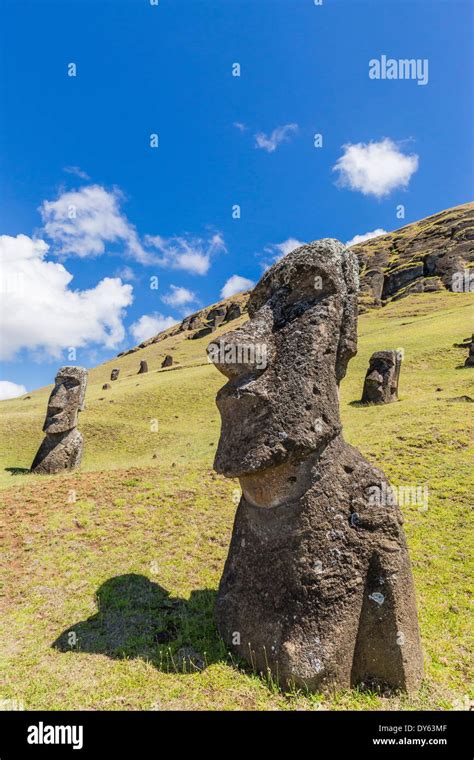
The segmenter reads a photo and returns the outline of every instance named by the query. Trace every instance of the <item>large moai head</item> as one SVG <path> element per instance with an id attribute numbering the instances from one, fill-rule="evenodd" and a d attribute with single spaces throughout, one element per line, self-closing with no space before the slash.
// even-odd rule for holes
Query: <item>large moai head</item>
<path id="1" fill-rule="evenodd" d="M 87 370 L 81 367 L 65 366 L 59 369 L 55 379 L 55 386 L 49 398 L 46 417 L 42 430 L 48 435 L 66 432 L 76 427 L 78 412 L 84 409 L 84 400 L 87 382 Z"/>
<path id="2" fill-rule="evenodd" d="M 358 268 L 356 256 L 335 239 L 323 239 L 298 248 L 273 265 L 263 276 L 251 294 L 248 306 L 250 320 L 243 326 L 213 341 L 208 348 L 208 357 L 229 380 L 216 397 L 222 420 L 221 434 L 214 465 L 216 471 L 230 477 L 246 476 L 286 462 L 297 463 L 320 450 L 340 432 L 338 384 L 345 375 L 348 362 L 356 353 Z"/>
<path id="3" fill-rule="evenodd" d="M 394 350 L 385 350 L 376 352 L 370 357 L 369 364 L 364 383 L 362 399 L 362 403 L 376 403 L 380 404 L 393 402 L 398 400 L 398 387 L 401 363 L 400 356 L 398 352 Z"/>

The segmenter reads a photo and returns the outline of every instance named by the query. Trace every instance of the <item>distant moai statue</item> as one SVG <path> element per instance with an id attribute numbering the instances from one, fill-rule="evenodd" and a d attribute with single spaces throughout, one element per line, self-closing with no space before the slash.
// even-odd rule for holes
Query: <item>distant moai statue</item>
<path id="1" fill-rule="evenodd" d="M 109 383 L 105 383 L 104 385 L 103 383 L 102 390 L 106 390 L 111 389 L 111 385 Z"/>
<path id="2" fill-rule="evenodd" d="M 113 381 L 117 380 L 119 376 L 120 370 L 119 368 L 113 368 L 111 372 L 110 380 Z"/>
<path id="3" fill-rule="evenodd" d="M 148 371 L 148 366 L 147 361 L 141 360 L 140 363 L 140 368 L 139 366 L 138 374 L 147 373 Z"/>
<path id="4" fill-rule="evenodd" d="M 170 355 L 166 355 L 161 365 L 162 368 L 165 368 L 173 365 L 173 357 Z"/>
<path id="5" fill-rule="evenodd" d="M 423 664 L 413 583 L 401 512 L 394 499 L 386 506 L 384 494 L 392 491 L 383 473 L 343 440 L 339 409 L 338 386 L 345 374 L 348 362 L 356 353 L 358 272 L 356 255 L 336 240 L 319 240 L 292 251 L 268 270 L 252 292 L 248 304 L 249 322 L 215 340 L 209 345 L 209 356 L 228 381 L 216 396 L 223 425 L 213 468 L 220 474 L 239 479 L 242 493 L 235 518 L 229 551 L 219 587 L 216 606 L 217 625 L 224 642 L 260 672 L 271 672 L 281 685 L 316 690 L 348 687 L 371 682 L 409 690 L 420 686 Z M 266 366 L 252 359 L 266 345 Z M 246 359 L 238 364 L 236 355 Z"/>
<path id="6" fill-rule="evenodd" d="M 401 364 L 400 353 L 394 350 L 385 350 L 373 353 L 369 361 L 369 367 L 366 374 L 361 401 L 364 403 L 384 404 L 393 402 L 398 400 L 398 387 Z"/>
<path id="7" fill-rule="evenodd" d="M 469 353 L 467 358 L 466 358 L 464 366 L 469 367 L 470 367 L 474 366 L 474 333 L 472 336 L 471 342 L 469 345 Z"/>
<path id="8" fill-rule="evenodd" d="M 64 366 L 59 369 L 55 379 L 55 386 L 49 398 L 45 422 L 42 428 L 46 435 L 35 457 L 31 467 L 31 472 L 42 474 L 49 474 L 75 468 L 80 464 L 83 451 L 83 437 L 76 427 L 77 423 L 78 412 L 84 410 L 84 401 L 87 382 L 87 370 L 81 367 L 71 366 Z"/>

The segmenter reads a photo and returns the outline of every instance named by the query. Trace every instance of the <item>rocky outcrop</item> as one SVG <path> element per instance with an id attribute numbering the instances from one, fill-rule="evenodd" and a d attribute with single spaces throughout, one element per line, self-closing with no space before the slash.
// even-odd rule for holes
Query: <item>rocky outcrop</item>
<path id="1" fill-rule="evenodd" d="M 186 317 L 179 324 L 164 331 L 134 347 L 118 354 L 119 357 L 128 355 L 148 346 L 180 333 L 189 333 L 188 339 L 199 339 L 207 336 L 220 326 L 236 319 L 247 311 L 247 303 L 249 296 L 249 292 L 243 292 L 229 299 L 205 308 Z"/>
<path id="2" fill-rule="evenodd" d="M 359 304 L 362 310 L 375 306 L 381 306 L 391 300 L 406 296 L 416 292 L 430 292 L 441 289 L 458 290 L 455 279 L 474 264 L 474 203 L 468 203 L 431 216 L 390 233 L 358 244 L 352 247 L 359 260 L 361 276 L 361 290 L 359 296 Z"/>
<path id="3" fill-rule="evenodd" d="M 223 424 L 214 465 L 217 472 L 240 481 L 242 496 L 236 514 L 230 547 L 218 593 L 216 611 L 218 628 L 225 643 L 260 672 L 270 672 L 281 685 L 312 690 L 342 688 L 370 683 L 413 690 L 420 684 L 423 665 L 412 576 L 400 510 L 393 498 L 387 503 L 386 494 L 393 493 L 384 475 L 343 439 L 339 411 L 338 386 L 357 347 L 357 257 L 336 240 L 321 240 L 293 251 L 266 272 L 251 294 L 248 306 L 250 320 L 239 328 L 216 339 L 209 345 L 209 357 L 228 380 L 216 397 Z"/>
<path id="4" fill-rule="evenodd" d="M 49 399 L 45 422 L 42 428 L 46 435 L 35 457 L 31 467 L 31 472 L 38 474 L 51 474 L 72 469 L 79 466 L 83 451 L 83 438 L 77 427 L 78 412 L 84 410 L 84 401 L 87 382 L 87 370 L 81 367 L 65 366 L 59 369 L 55 379 L 55 385 Z"/>

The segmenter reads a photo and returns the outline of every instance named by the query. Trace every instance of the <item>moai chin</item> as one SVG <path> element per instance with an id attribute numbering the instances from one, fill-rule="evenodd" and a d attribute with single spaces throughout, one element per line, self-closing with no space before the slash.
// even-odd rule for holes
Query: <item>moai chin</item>
<path id="1" fill-rule="evenodd" d="M 77 427 L 78 412 L 84 410 L 84 400 L 87 382 L 87 370 L 81 367 L 65 366 L 59 369 L 55 379 L 55 386 L 49 398 L 45 422 L 42 428 L 46 435 L 36 455 L 31 468 L 31 472 L 41 474 L 50 474 L 74 468 L 80 464 L 83 448 L 83 438 Z"/>
<path id="2" fill-rule="evenodd" d="M 400 353 L 394 350 L 386 350 L 373 353 L 369 361 L 369 366 L 365 378 L 361 403 L 370 403 L 381 404 L 390 403 L 398 400 L 398 387 L 401 364 Z"/>
<path id="3" fill-rule="evenodd" d="M 306 687 L 312 691 L 375 683 L 408 690 L 419 686 L 422 676 L 422 656 L 413 583 L 400 510 L 392 498 L 386 507 L 386 492 L 392 493 L 384 475 L 342 438 L 339 411 L 338 386 L 356 352 L 358 271 L 356 256 L 336 240 L 319 240 L 291 252 L 266 272 L 249 297 L 249 322 L 209 344 L 209 357 L 229 380 L 216 396 L 223 425 L 214 465 L 217 472 L 239 480 L 242 491 L 216 605 L 218 627 L 224 641 L 260 672 L 269 669 L 281 685 Z"/>

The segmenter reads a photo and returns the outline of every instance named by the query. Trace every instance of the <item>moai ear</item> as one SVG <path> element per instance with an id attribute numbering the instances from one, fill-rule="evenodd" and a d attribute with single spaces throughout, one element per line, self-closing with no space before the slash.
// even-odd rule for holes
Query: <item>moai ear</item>
<path id="1" fill-rule="evenodd" d="M 359 272 L 357 255 L 347 248 L 342 251 L 342 271 L 346 289 L 343 295 L 343 312 L 340 331 L 340 337 L 336 360 L 336 377 L 338 385 L 345 376 L 349 360 L 357 354 L 357 316 L 358 310 L 357 301 L 359 286 Z"/>

